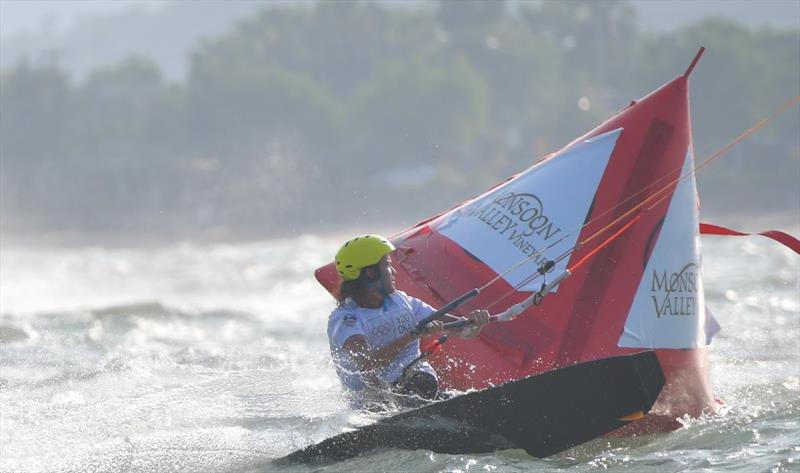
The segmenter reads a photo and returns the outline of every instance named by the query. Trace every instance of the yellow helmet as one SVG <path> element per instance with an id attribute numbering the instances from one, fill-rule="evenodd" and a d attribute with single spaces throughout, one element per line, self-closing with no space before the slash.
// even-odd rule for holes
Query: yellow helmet
<path id="1" fill-rule="evenodd" d="M 358 279 L 363 268 L 376 264 L 385 256 L 395 250 L 393 244 L 383 237 L 378 235 L 369 234 L 356 237 L 348 241 L 340 248 L 335 257 L 336 269 L 344 280 L 353 280 Z"/>

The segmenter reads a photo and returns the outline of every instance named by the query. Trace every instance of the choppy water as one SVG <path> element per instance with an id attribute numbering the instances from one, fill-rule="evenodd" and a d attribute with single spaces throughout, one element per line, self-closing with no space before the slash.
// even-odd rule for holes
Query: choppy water
<path id="1" fill-rule="evenodd" d="M 341 431 L 349 423 L 365 421 L 347 408 L 327 354 L 325 320 L 334 303 L 312 278 L 312 270 L 328 260 L 340 241 L 310 236 L 266 243 L 120 250 L 31 250 L 4 248 L 0 257 L 0 472 L 241 472 L 277 470 L 270 460 Z M 520 450 L 470 456 L 450 456 L 421 451 L 384 450 L 347 462 L 318 467 L 293 466 L 279 471 L 419 471 L 423 472 L 590 471 L 671 472 L 684 471 L 799 472 L 800 463 L 800 258 L 769 240 L 753 237 L 745 239 L 704 239 L 704 270 L 708 304 L 724 328 L 710 347 L 714 392 L 726 404 L 718 416 L 683 421 L 685 426 L 676 432 L 640 438 L 596 441 L 547 460 L 534 459 Z"/>

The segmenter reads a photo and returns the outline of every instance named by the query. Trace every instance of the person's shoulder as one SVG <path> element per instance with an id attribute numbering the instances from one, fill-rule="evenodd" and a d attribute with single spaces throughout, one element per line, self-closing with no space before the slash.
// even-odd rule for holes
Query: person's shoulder
<path id="1" fill-rule="evenodd" d="M 409 295 L 405 292 L 400 290 L 395 290 L 393 294 L 395 296 L 410 304 L 419 303 L 423 303 L 423 301 L 422 300 L 415 297 Z"/>
<path id="2" fill-rule="evenodd" d="M 389 295 L 389 298 L 396 304 L 407 307 L 412 308 L 414 298 L 409 295 L 403 291 L 397 289 Z"/>
<path id="3" fill-rule="evenodd" d="M 421 299 L 411 296 L 400 290 L 396 290 L 394 293 L 406 306 L 410 308 L 412 312 L 416 314 L 426 315 L 435 310 L 431 306 Z"/>
<path id="4" fill-rule="evenodd" d="M 356 311 L 356 306 L 351 301 L 347 301 L 343 303 L 336 306 L 331 312 L 329 318 L 333 319 L 334 318 L 340 317 L 348 313 L 352 313 Z"/>
<path id="5" fill-rule="evenodd" d="M 329 317 L 327 327 L 327 331 L 329 339 L 334 340 L 338 340 L 340 345 L 345 341 L 340 339 L 344 334 L 363 333 L 362 323 L 359 315 L 358 310 L 354 310 L 354 307 L 349 307 L 342 305 L 332 311 Z"/>
<path id="6" fill-rule="evenodd" d="M 359 306 L 351 301 L 348 301 L 334 308 L 329 317 L 329 323 L 334 323 L 342 320 L 351 324 L 358 320 Z"/>

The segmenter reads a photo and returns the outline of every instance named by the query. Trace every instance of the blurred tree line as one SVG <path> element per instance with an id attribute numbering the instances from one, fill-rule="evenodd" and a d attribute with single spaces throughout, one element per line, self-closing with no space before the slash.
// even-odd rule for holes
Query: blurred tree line
<path id="1" fill-rule="evenodd" d="M 420 8 L 393 8 L 370 2 L 321 2 L 315 6 L 270 8 L 239 24 L 227 34 L 196 45 L 185 83 L 168 83 L 155 63 L 144 57 L 132 57 L 76 83 L 58 60 L 20 63 L 0 75 L 0 207 L 4 234 L 79 233 L 126 239 L 144 235 L 167 237 L 261 237 L 379 222 L 398 228 L 446 208 L 531 165 L 536 159 L 564 145 L 627 104 L 682 73 L 701 44 L 710 48 L 692 78 L 695 145 L 699 160 L 723 145 L 789 98 L 800 93 L 800 31 L 750 30 L 723 20 L 706 20 L 670 34 L 652 35 L 638 29 L 634 8 L 625 1 L 516 3 L 488 0 L 443 1 Z M 735 212 L 790 208 L 796 193 L 800 156 L 797 109 L 733 151 L 734 156 L 701 176 L 701 193 L 707 200 L 716 194 Z M 732 182 L 745 188 L 738 197 L 729 194 Z"/>

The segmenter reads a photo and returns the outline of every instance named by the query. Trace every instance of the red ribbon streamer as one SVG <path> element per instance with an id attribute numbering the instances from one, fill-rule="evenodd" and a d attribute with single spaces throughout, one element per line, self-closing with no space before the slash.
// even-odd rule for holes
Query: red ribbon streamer
<path id="1" fill-rule="evenodd" d="M 705 223 L 700 223 L 699 228 L 701 234 L 710 235 L 741 236 L 759 235 L 767 237 L 776 241 L 782 244 L 796 253 L 800 255 L 800 241 L 794 237 L 784 232 L 773 230 L 756 233 L 746 233 L 733 230 L 721 226 Z"/>

